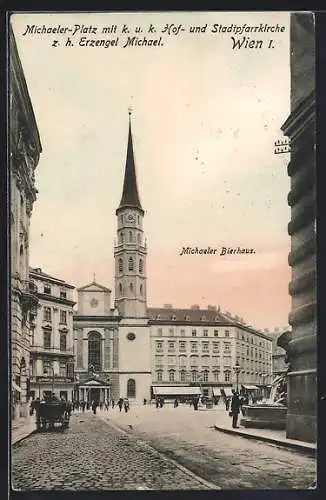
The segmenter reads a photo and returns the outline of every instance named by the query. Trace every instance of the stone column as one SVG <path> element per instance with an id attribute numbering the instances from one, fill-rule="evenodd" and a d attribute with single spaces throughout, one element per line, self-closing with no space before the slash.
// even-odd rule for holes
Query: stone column
<path id="1" fill-rule="evenodd" d="M 291 14 L 291 114 L 282 127 L 284 134 L 289 137 L 291 146 L 291 159 L 287 169 L 291 184 L 287 202 L 291 208 L 291 220 L 287 227 L 291 240 L 291 251 L 288 258 L 292 273 L 289 291 L 292 301 L 289 323 L 292 327 L 291 338 L 286 347 L 289 365 L 288 388 L 287 438 L 312 442 L 316 440 L 316 399 L 317 395 L 316 376 L 317 361 L 316 356 L 316 233 L 315 223 L 316 217 L 315 201 L 316 197 L 315 178 L 315 131 L 314 58 L 314 25 L 313 14 L 305 13 Z"/>

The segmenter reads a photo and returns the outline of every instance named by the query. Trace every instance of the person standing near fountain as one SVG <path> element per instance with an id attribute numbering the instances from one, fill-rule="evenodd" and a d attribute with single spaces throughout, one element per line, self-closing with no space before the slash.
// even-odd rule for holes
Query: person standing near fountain
<path id="1" fill-rule="evenodd" d="M 234 391 L 233 394 L 231 402 L 232 425 L 233 428 L 238 428 L 237 423 L 238 418 L 240 410 L 241 404 L 240 398 L 238 393 Z"/>

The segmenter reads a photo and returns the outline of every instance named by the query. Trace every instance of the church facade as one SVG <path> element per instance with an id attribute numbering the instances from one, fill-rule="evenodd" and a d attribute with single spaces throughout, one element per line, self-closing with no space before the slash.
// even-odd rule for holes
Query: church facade
<path id="1" fill-rule="evenodd" d="M 114 248 L 115 274 L 113 301 L 110 289 L 97 283 L 95 277 L 92 283 L 78 289 L 78 309 L 74 316 L 76 399 L 92 401 L 127 397 L 131 400 L 142 401 L 151 399 L 157 395 L 169 397 L 203 394 L 209 397 L 221 395 L 221 388 L 226 393 L 241 385 L 258 391 L 270 384 L 272 376 L 272 342 L 269 336 L 243 323 L 237 316 L 233 317 L 228 313 L 223 313 L 213 305 L 201 310 L 197 304 L 188 309 L 174 309 L 170 303 L 161 308 L 151 308 L 147 306 L 147 276 L 146 267 L 147 247 L 143 229 L 144 210 L 141 205 L 138 190 L 132 140 L 131 124 L 129 119 L 128 143 L 122 197 L 116 212 L 117 222 L 117 242 Z"/>

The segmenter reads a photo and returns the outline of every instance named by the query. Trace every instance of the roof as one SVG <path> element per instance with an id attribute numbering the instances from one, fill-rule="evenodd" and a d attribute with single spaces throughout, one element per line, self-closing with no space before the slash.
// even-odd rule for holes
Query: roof
<path id="1" fill-rule="evenodd" d="M 30 267 L 29 270 L 29 274 L 33 276 L 32 277 L 40 279 L 44 279 L 46 281 L 51 281 L 59 285 L 61 285 L 68 288 L 74 289 L 76 287 L 74 286 L 69 284 L 65 281 L 61 279 L 52 276 L 48 274 L 43 272 L 41 268 L 34 268 Z"/>
<path id="2" fill-rule="evenodd" d="M 110 292 L 112 291 L 108 288 L 104 286 L 97 283 L 97 282 L 94 281 L 77 289 L 77 291 L 99 291 Z"/>
<path id="3" fill-rule="evenodd" d="M 195 323 L 202 322 L 220 322 L 224 324 L 234 324 L 235 322 L 230 318 L 228 318 L 224 315 L 218 310 L 204 309 L 194 309 L 190 308 L 184 309 L 167 308 L 163 307 L 164 308 L 147 308 L 148 315 L 152 321 L 158 322 L 161 321 L 187 321 Z"/>
<path id="4" fill-rule="evenodd" d="M 127 207 L 135 208 L 139 209 L 143 213 L 144 213 L 143 209 L 142 209 L 138 192 L 136 174 L 136 170 L 134 157 L 132 135 L 130 117 L 129 120 L 128 143 L 127 149 L 127 153 L 123 189 L 121 200 L 118 208 L 116 212 L 118 212 L 119 209 Z"/>

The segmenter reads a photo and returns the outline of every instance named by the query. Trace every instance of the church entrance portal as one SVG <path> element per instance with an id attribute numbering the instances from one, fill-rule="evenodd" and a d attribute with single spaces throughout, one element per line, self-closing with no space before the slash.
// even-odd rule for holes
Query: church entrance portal
<path id="1" fill-rule="evenodd" d="M 96 401 L 99 402 L 100 400 L 100 389 L 98 388 L 91 388 L 88 394 L 89 398 L 88 400 L 91 404 L 92 401 Z"/>

